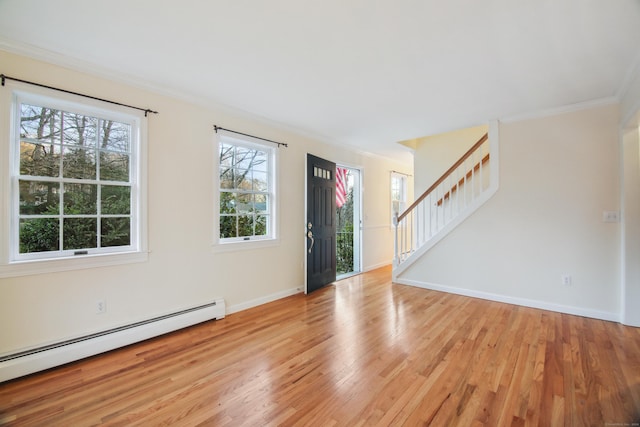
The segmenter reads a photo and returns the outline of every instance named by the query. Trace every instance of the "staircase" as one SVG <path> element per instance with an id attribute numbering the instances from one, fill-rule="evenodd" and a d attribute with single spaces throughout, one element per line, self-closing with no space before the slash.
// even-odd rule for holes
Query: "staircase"
<path id="1" fill-rule="evenodd" d="M 405 211 L 394 219 L 395 231 L 395 251 L 393 267 L 393 278 L 395 279 L 414 262 L 482 205 L 498 190 L 498 153 L 497 142 L 491 141 L 487 132 Z"/>

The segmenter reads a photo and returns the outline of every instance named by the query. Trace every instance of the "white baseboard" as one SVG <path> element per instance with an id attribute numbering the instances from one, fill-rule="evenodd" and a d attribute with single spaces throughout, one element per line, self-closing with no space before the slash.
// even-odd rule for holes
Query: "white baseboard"
<path id="1" fill-rule="evenodd" d="M 586 317 L 609 321 L 620 322 L 621 319 L 619 313 L 608 312 L 572 306 L 569 306 L 542 301 L 503 295 L 480 291 L 454 287 L 407 279 L 394 279 L 395 283 L 427 289 L 493 301 L 533 308 Z"/>
<path id="2" fill-rule="evenodd" d="M 4 356 L 0 361 L 0 383 L 9 380 L 102 353 L 206 321 L 225 317 L 225 303 L 223 299 L 218 299 L 213 302 L 205 305 L 162 316 L 133 324 L 59 343 Z"/>
<path id="3" fill-rule="evenodd" d="M 390 261 L 386 261 L 379 263 L 375 264 L 364 267 L 363 268 L 363 272 L 368 272 L 373 270 L 391 265 L 392 265 L 392 260 L 388 260 Z"/>
<path id="4" fill-rule="evenodd" d="M 241 303 L 230 306 L 227 311 L 228 314 L 232 314 L 262 305 L 271 302 L 293 295 L 303 292 L 304 287 L 302 286 L 297 288 L 293 288 L 278 292 L 262 297 Z"/>

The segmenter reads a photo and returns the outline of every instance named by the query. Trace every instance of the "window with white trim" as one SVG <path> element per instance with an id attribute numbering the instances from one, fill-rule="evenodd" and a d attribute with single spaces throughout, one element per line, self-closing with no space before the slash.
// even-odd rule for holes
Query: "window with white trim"
<path id="1" fill-rule="evenodd" d="M 9 263 L 23 261 L 76 259 L 81 256 L 141 252 L 141 208 L 143 195 L 140 175 L 141 116 L 120 110 L 25 92 L 15 92 L 13 99 L 13 118 L 9 144 L 10 158 L 9 162 L 11 195 L 10 205 L 10 222 Z"/>
<path id="2" fill-rule="evenodd" d="M 392 225 L 395 217 L 404 212 L 406 208 L 407 195 L 407 191 L 406 176 L 393 172 L 392 171 L 390 184 L 391 190 L 391 213 Z"/>
<path id="3" fill-rule="evenodd" d="M 225 135 L 219 135 L 218 150 L 219 162 L 218 187 L 218 242 L 223 243 L 246 242 L 275 239 L 275 173 L 276 151 L 274 147 L 259 144 L 246 140 Z"/>

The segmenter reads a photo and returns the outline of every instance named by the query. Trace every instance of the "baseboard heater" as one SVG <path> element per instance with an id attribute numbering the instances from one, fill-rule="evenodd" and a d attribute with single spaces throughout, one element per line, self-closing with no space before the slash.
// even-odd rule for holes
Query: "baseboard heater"
<path id="1" fill-rule="evenodd" d="M 218 299 L 210 303 L 127 325 L 61 342 L 0 357 L 0 382 L 6 381 L 91 356 L 151 338 L 209 320 L 224 318 L 226 310 L 224 299 Z"/>

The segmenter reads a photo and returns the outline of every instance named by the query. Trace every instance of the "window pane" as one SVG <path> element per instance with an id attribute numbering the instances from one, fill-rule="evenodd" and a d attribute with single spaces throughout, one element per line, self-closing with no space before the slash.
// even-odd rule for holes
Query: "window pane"
<path id="1" fill-rule="evenodd" d="M 255 152 L 255 156 L 253 159 L 252 165 L 252 169 L 255 171 L 266 172 L 267 170 L 268 165 L 267 158 L 267 153 L 262 151 L 257 151 Z"/>
<path id="2" fill-rule="evenodd" d="M 130 233 L 130 218 L 103 218 L 101 222 L 101 247 L 126 246 L 130 245 L 131 238 Z"/>
<path id="3" fill-rule="evenodd" d="M 255 150 L 250 149 L 242 147 L 236 147 L 235 151 L 234 166 L 239 169 L 243 169 L 245 170 L 250 169 L 253 159 L 256 154 Z"/>
<path id="4" fill-rule="evenodd" d="M 101 186 L 101 214 L 127 215 L 130 213 L 130 187 L 122 186 Z"/>
<path id="5" fill-rule="evenodd" d="M 248 213 L 254 211 L 253 204 L 253 194 L 239 194 L 235 197 L 237 202 L 236 207 L 238 213 Z"/>
<path id="6" fill-rule="evenodd" d="M 220 192 L 220 213 L 227 214 L 231 214 L 236 213 L 236 194 L 229 192 Z"/>
<path id="7" fill-rule="evenodd" d="M 101 128 L 100 132 L 101 142 L 100 148 L 105 150 L 127 153 L 131 150 L 129 145 L 131 128 L 130 124 L 121 123 L 112 121 L 102 120 L 101 123 Z"/>
<path id="8" fill-rule="evenodd" d="M 61 113 L 59 111 L 37 106 L 22 104 L 21 109 L 20 138 L 25 139 L 30 139 L 35 141 L 60 144 L 61 143 L 60 136 Z"/>
<path id="9" fill-rule="evenodd" d="M 227 144 L 220 144 L 219 158 L 219 162 L 221 166 L 228 168 L 233 166 L 233 162 L 234 156 L 235 151 L 234 146 Z"/>
<path id="10" fill-rule="evenodd" d="M 238 237 L 246 237 L 254 235 L 253 228 L 253 215 L 243 215 L 238 217 Z"/>
<path id="11" fill-rule="evenodd" d="M 84 115 L 66 112 L 62 112 L 63 124 L 63 144 L 66 145 L 95 148 L 96 143 L 96 129 L 97 119 L 93 117 L 89 117 Z"/>
<path id="12" fill-rule="evenodd" d="M 234 177 L 234 188 L 245 190 L 251 190 L 250 175 L 250 170 L 240 169 L 236 169 L 233 171 Z"/>
<path id="13" fill-rule="evenodd" d="M 395 199 L 392 203 L 392 210 L 394 214 L 398 215 L 400 212 L 400 202 L 396 200 Z"/>
<path id="14" fill-rule="evenodd" d="M 257 215 L 255 219 L 255 235 L 260 236 L 267 235 L 267 222 L 268 216 L 264 215 Z"/>
<path id="15" fill-rule="evenodd" d="M 79 148 L 74 148 L 65 146 L 63 150 L 63 175 L 65 178 L 88 179 L 96 179 L 96 162 L 95 151 L 91 149 L 87 150 Z"/>
<path id="16" fill-rule="evenodd" d="M 97 192 L 97 186 L 90 184 L 64 184 L 63 205 L 63 211 L 64 215 L 87 215 L 96 214 Z"/>
<path id="17" fill-rule="evenodd" d="M 97 247 L 97 219 L 93 218 L 63 218 L 63 250 L 69 250 L 95 248 Z"/>
<path id="18" fill-rule="evenodd" d="M 266 195 L 262 194 L 255 194 L 254 197 L 255 204 L 254 205 L 255 211 L 258 213 L 268 213 L 268 200 Z"/>
<path id="19" fill-rule="evenodd" d="M 20 208 L 19 213 L 22 215 L 40 215 L 44 214 L 55 215 L 59 214 L 59 184 L 50 182 L 34 181 L 27 181 L 19 180 L 20 196 Z"/>
<path id="20" fill-rule="evenodd" d="M 220 238 L 225 238 L 236 237 L 237 235 L 236 216 L 231 216 L 221 215 L 220 220 Z"/>
<path id="21" fill-rule="evenodd" d="M 100 152 L 100 179 L 104 180 L 125 182 L 129 182 L 129 172 L 130 156 L 127 154 L 114 153 Z"/>
<path id="22" fill-rule="evenodd" d="M 254 171 L 253 173 L 253 177 L 252 182 L 254 191 L 267 191 L 268 189 L 267 173 L 266 172 Z"/>
<path id="23" fill-rule="evenodd" d="M 55 177 L 59 176 L 60 164 L 60 145 L 48 144 L 32 143 L 21 141 L 20 146 L 20 174 L 25 175 Z"/>
<path id="24" fill-rule="evenodd" d="M 233 169 L 224 166 L 220 166 L 220 189 L 234 189 L 234 174 Z"/>
<path id="25" fill-rule="evenodd" d="M 20 242 L 19 253 L 25 253 L 55 251 L 59 250 L 59 219 L 55 218 L 38 218 L 36 219 L 24 219 L 20 220 L 19 234 Z"/>

